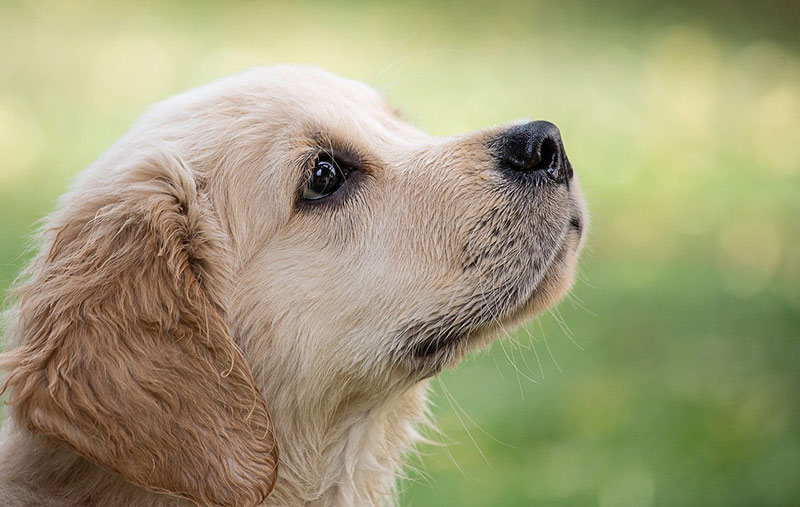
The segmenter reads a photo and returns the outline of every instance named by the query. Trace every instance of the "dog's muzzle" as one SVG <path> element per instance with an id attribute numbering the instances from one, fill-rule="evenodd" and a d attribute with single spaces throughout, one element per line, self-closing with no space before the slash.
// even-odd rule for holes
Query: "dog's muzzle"
<path id="1" fill-rule="evenodd" d="M 559 130 L 554 124 L 546 121 L 535 121 L 513 127 L 500 134 L 492 144 L 501 169 L 505 170 L 534 175 L 543 175 L 549 180 L 559 184 L 568 183 L 573 176 L 573 169 L 566 155 Z"/>

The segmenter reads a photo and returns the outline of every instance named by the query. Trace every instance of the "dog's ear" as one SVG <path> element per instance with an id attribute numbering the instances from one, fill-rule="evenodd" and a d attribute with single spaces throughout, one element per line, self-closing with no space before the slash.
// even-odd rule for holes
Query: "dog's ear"
<path id="1" fill-rule="evenodd" d="M 9 372 L 6 383 L 13 415 L 23 424 L 69 445 L 81 455 L 120 474 L 125 480 L 152 490 L 182 497 L 204 505 L 254 505 L 263 501 L 272 489 L 277 474 L 277 450 L 267 408 L 224 319 L 225 309 L 222 287 L 230 281 L 228 245 L 210 205 L 186 167 L 174 157 L 160 156 L 108 174 L 115 183 L 95 183 L 96 195 L 80 195 L 51 220 L 55 225 L 18 296 L 17 347 L 1 358 Z"/>

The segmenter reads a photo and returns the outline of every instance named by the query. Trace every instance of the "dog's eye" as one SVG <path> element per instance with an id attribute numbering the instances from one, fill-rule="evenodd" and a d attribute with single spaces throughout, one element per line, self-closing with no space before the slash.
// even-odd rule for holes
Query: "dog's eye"
<path id="1" fill-rule="evenodd" d="M 342 169 L 331 157 L 326 154 L 321 154 L 317 159 L 315 163 L 310 176 L 302 192 L 302 199 L 310 201 L 322 199 L 327 196 L 335 192 L 344 182 L 349 171 Z"/>

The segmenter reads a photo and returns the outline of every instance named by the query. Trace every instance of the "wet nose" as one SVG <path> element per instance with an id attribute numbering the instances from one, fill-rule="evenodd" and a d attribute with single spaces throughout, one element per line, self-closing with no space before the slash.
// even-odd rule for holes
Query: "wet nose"
<path id="1" fill-rule="evenodd" d="M 565 153 L 559 129 L 552 123 L 545 121 L 534 121 L 528 123 L 512 127 L 499 136 L 497 140 L 497 154 L 501 162 L 501 167 L 514 171 L 529 173 L 541 172 L 549 179 L 558 183 L 568 182 L 573 177 L 573 170 Z"/>

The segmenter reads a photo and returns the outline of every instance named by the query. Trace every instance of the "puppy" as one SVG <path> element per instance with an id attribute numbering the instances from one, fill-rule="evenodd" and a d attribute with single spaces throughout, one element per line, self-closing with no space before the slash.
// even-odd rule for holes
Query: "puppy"
<path id="1" fill-rule="evenodd" d="M 0 505 L 319 505 L 342 506 L 391 504 L 397 476 L 426 416 L 427 380 L 492 339 L 499 329 L 533 316 L 558 300 L 571 283 L 587 219 L 584 202 L 557 128 L 548 122 L 523 122 L 445 138 L 430 137 L 402 119 L 369 86 L 308 67 L 283 66 L 251 70 L 157 104 L 114 146 L 82 174 L 45 223 L 38 254 L 23 275 L 6 318 L 5 388 L 9 406 L 0 452 Z"/>

